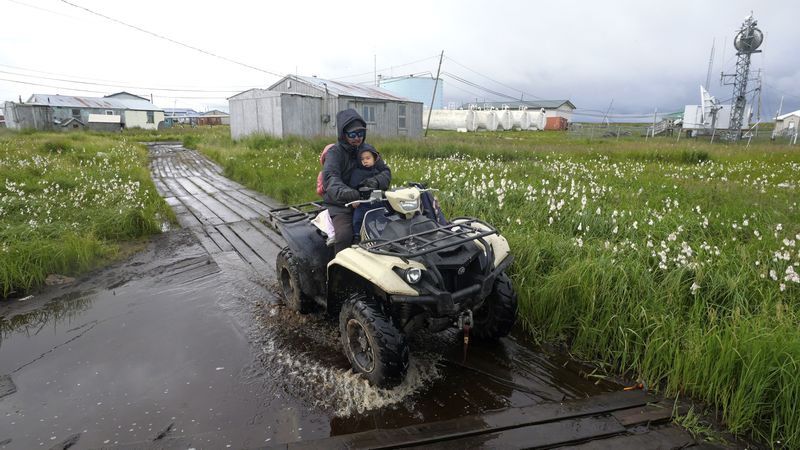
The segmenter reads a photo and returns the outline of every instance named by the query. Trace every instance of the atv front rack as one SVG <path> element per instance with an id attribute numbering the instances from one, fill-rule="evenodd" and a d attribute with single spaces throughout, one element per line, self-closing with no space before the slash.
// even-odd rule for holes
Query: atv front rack
<path id="1" fill-rule="evenodd" d="M 306 220 L 312 220 L 321 212 L 326 208 L 321 202 L 308 202 L 305 203 L 270 209 L 268 213 L 268 220 L 273 223 L 276 222 L 284 224 L 294 223 Z"/>
<path id="2" fill-rule="evenodd" d="M 359 246 L 372 253 L 403 258 L 413 258 L 432 253 L 454 248 L 464 243 L 480 239 L 498 232 L 494 227 L 478 219 L 470 218 L 464 218 L 465 222 L 452 223 L 392 240 L 374 239 L 360 242 Z M 480 224 L 479 228 L 473 224 Z"/>

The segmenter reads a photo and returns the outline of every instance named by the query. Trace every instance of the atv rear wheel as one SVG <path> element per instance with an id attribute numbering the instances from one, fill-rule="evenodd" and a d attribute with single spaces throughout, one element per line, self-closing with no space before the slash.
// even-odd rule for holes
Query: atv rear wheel
<path id="1" fill-rule="evenodd" d="M 343 305 L 339 317 L 340 334 L 344 352 L 351 364 L 354 371 L 362 374 L 373 385 L 384 388 L 391 388 L 401 383 L 405 377 L 408 366 L 409 350 L 404 336 L 381 310 L 362 293 L 352 295 Z"/>
<path id="2" fill-rule="evenodd" d="M 285 300 L 285 304 L 291 309 L 303 313 L 308 313 L 312 305 L 311 301 L 302 294 L 297 261 L 289 247 L 285 247 L 277 256 L 276 261 L 276 272 L 281 289 Z"/>
<path id="3" fill-rule="evenodd" d="M 488 340 L 496 340 L 509 334 L 516 320 L 517 312 L 517 297 L 510 279 L 503 271 L 496 279 L 491 293 L 484 301 L 483 305 L 473 313 L 473 334 L 477 339 Z"/>

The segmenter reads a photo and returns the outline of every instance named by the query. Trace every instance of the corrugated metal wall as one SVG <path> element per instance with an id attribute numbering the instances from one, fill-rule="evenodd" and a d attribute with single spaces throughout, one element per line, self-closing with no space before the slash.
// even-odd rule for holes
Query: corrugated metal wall
<path id="1" fill-rule="evenodd" d="M 351 98 L 341 98 L 298 95 L 282 92 L 262 90 L 251 90 L 232 97 L 229 101 L 232 139 L 240 139 L 251 134 L 262 133 L 282 138 L 288 135 L 310 136 L 327 136 L 336 139 L 336 112 L 352 107 L 362 115 L 365 107 L 374 108 L 374 123 L 367 124 L 371 135 L 392 137 L 397 136 L 418 137 L 422 135 L 422 104 Z M 401 104 L 406 106 L 406 128 L 398 129 L 398 111 Z"/>

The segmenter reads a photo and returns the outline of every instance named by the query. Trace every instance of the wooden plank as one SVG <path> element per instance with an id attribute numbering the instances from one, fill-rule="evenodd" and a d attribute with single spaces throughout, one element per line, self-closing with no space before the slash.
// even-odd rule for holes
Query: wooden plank
<path id="1" fill-rule="evenodd" d="M 263 216 L 266 216 L 272 208 L 276 207 L 277 203 L 265 197 L 248 190 L 227 190 L 226 194 L 238 200 Z M 263 199 L 269 200 L 267 202 Z"/>
<path id="2" fill-rule="evenodd" d="M 210 195 L 219 202 L 224 204 L 245 220 L 250 220 L 262 217 L 263 215 L 253 209 L 249 206 L 241 202 L 237 199 L 227 194 L 227 192 L 219 191 Z"/>
<path id="3" fill-rule="evenodd" d="M 205 226 L 203 229 L 206 236 L 208 236 L 221 251 L 233 251 L 234 249 L 228 240 L 220 234 L 214 226 Z"/>
<path id="4" fill-rule="evenodd" d="M 666 421 L 672 419 L 673 405 L 665 402 L 650 404 L 640 407 L 617 411 L 611 414 L 623 425 L 627 427 L 635 425 L 660 422 Z"/>
<path id="5" fill-rule="evenodd" d="M 201 194 L 206 194 L 203 190 L 192 182 L 189 178 L 185 177 L 179 177 L 175 179 L 185 191 L 187 191 L 190 195 L 197 196 Z"/>
<path id="6" fill-rule="evenodd" d="M 281 249 L 287 245 L 285 239 L 280 235 L 276 232 L 270 228 L 259 219 L 248 221 L 252 226 L 257 229 L 263 234 L 279 248 Z"/>
<path id="7" fill-rule="evenodd" d="M 250 222 L 238 222 L 229 225 L 232 230 L 258 255 L 260 259 L 272 267 L 281 248 L 272 241 Z M 270 278 L 275 278 L 274 270 L 271 270 L 266 273 Z"/>
<path id="8" fill-rule="evenodd" d="M 578 450 L 662 450 L 681 449 L 693 445 L 695 442 L 689 433 L 674 426 L 652 430 L 642 434 L 629 434 L 598 440 L 594 440 L 575 446 L 570 446 L 567 448 Z"/>
<path id="9" fill-rule="evenodd" d="M 195 196 L 195 198 L 204 204 L 212 213 L 220 218 L 225 223 L 231 223 L 243 220 L 243 218 L 229 207 L 218 200 L 204 193 Z"/>
<path id="10" fill-rule="evenodd" d="M 486 414 L 385 430 L 374 430 L 342 436 L 333 437 L 322 440 L 291 443 L 288 448 L 323 448 L 327 447 L 350 448 L 384 448 L 396 446 L 404 446 L 421 445 L 449 439 L 455 439 L 545 423 L 611 413 L 617 410 L 643 406 L 650 402 L 654 401 L 654 397 L 641 391 L 619 391 L 595 396 L 590 398 L 560 403 L 544 403 L 522 408 L 511 408 Z"/>
<path id="11" fill-rule="evenodd" d="M 218 192 L 219 188 L 215 185 L 209 184 L 209 182 L 197 176 L 189 176 L 189 180 L 201 189 L 208 194 L 212 194 Z M 216 179 L 215 182 L 216 185 Z"/>
<path id="12" fill-rule="evenodd" d="M 604 438 L 625 433 L 626 429 L 611 416 L 601 416 L 597 417 L 588 417 L 552 422 L 485 434 L 459 439 L 436 442 L 419 446 L 409 447 L 420 450 L 449 449 L 494 448 L 501 449 L 522 449 L 548 447 L 575 443 L 593 439 Z"/>
<path id="13" fill-rule="evenodd" d="M 219 217 L 204 204 L 202 202 L 191 196 L 178 197 L 184 205 L 188 208 L 201 223 L 208 225 L 220 225 L 225 222 Z"/>
<path id="14" fill-rule="evenodd" d="M 167 177 L 162 179 L 162 180 L 169 189 L 173 196 L 178 197 L 188 196 L 190 193 L 179 184 L 176 179 Z"/>
<path id="15" fill-rule="evenodd" d="M 234 250 L 241 256 L 244 261 L 250 264 L 257 273 L 262 274 L 268 274 L 275 271 L 272 268 L 272 262 L 266 262 L 244 241 L 230 228 L 229 224 L 225 224 L 216 227 L 217 231 L 232 245 Z"/>

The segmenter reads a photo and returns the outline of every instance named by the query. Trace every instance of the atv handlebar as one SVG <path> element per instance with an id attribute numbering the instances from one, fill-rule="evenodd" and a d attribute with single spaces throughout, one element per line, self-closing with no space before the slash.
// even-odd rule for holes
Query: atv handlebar
<path id="1" fill-rule="evenodd" d="M 370 204 L 378 202 L 385 200 L 384 191 L 380 190 L 362 187 L 358 189 L 358 190 L 364 198 L 347 203 L 343 206 L 348 207 L 353 205 Z M 439 189 L 428 188 L 422 189 L 418 189 L 420 193 L 429 192 L 437 192 Z"/>

